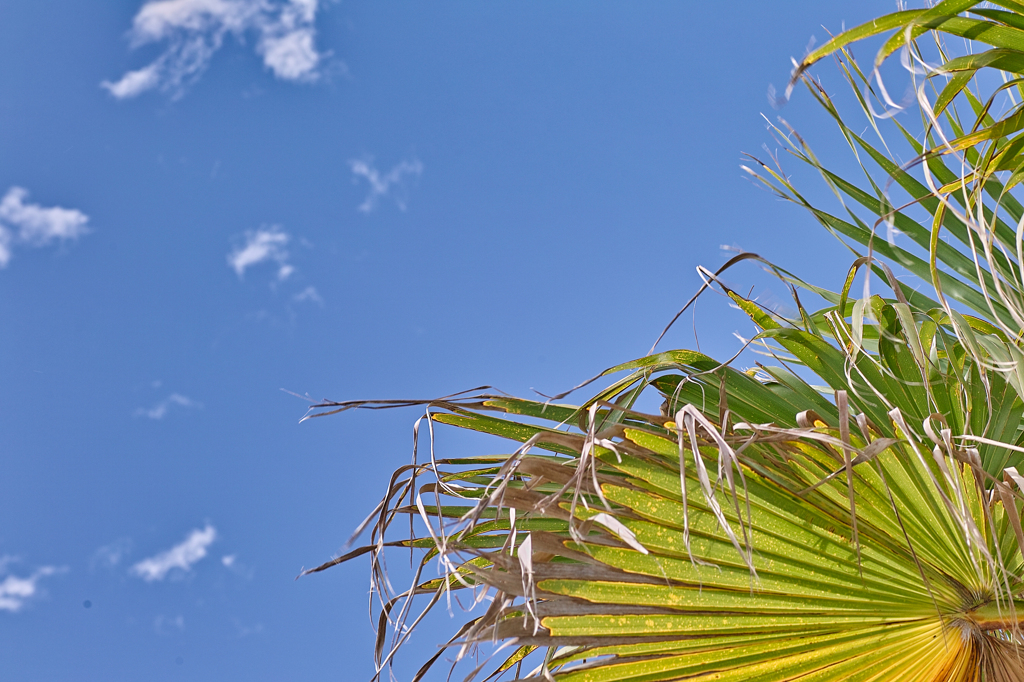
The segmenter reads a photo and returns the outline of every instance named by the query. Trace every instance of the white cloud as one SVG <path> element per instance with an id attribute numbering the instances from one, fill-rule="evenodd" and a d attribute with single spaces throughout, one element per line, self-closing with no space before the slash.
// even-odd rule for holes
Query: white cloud
<path id="1" fill-rule="evenodd" d="M 187 572 L 196 563 L 206 556 L 208 547 L 216 540 L 216 529 L 211 525 L 207 524 L 203 530 L 196 529 L 181 543 L 166 551 L 144 560 L 132 566 L 131 572 L 149 582 L 163 580 L 169 572 L 176 568 Z"/>
<path id="2" fill-rule="evenodd" d="M 261 28 L 261 38 L 257 49 L 263 57 L 265 65 L 272 70 L 277 77 L 287 80 L 310 80 L 315 78 L 316 70 L 322 57 L 316 50 L 314 41 L 315 37 L 314 22 L 318 4 L 317 0 L 292 0 L 282 8 L 278 21 L 265 23 Z"/>
<path id="3" fill-rule="evenodd" d="M 0 203 L 0 220 L 19 229 L 18 237 L 21 241 L 33 246 L 44 246 L 56 239 L 65 240 L 78 238 L 87 232 L 88 217 L 79 210 L 56 207 L 45 208 L 38 204 L 27 204 L 23 201 L 29 195 L 26 189 L 19 187 L 11 187 Z"/>
<path id="4" fill-rule="evenodd" d="M 128 72 L 118 81 L 114 83 L 104 81 L 102 85 L 106 88 L 118 99 L 124 99 L 133 97 L 157 86 L 160 80 L 160 69 L 157 62 L 141 69 Z"/>
<path id="5" fill-rule="evenodd" d="M 290 235 L 275 227 L 253 231 L 247 231 L 245 244 L 228 255 L 227 259 L 229 266 L 234 269 L 239 278 L 242 278 L 246 269 L 253 266 L 266 261 L 275 261 L 278 265 L 278 279 L 282 281 L 286 279 L 294 272 L 295 268 L 288 263 L 289 255 L 285 247 L 291 239 Z"/>
<path id="6" fill-rule="evenodd" d="M 221 556 L 221 563 L 226 570 L 238 577 L 245 580 L 252 580 L 254 576 L 255 572 L 254 568 L 238 560 L 237 554 L 235 554 Z"/>
<path id="7" fill-rule="evenodd" d="M 0 225 L 0 268 L 6 267 L 12 256 L 11 247 L 12 235 L 10 231 L 2 225 Z"/>
<path id="8" fill-rule="evenodd" d="M 67 209 L 59 206 L 44 207 L 39 204 L 27 203 L 28 190 L 15 186 L 9 189 L 0 202 L 0 269 L 9 263 L 14 245 L 23 245 L 31 247 L 44 247 L 56 240 L 65 241 L 76 239 L 88 232 L 88 216 L 76 209 Z"/>
<path id="9" fill-rule="evenodd" d="M 134 17 L 129 35 L 133 47 L 160 42 L 167 43 L 164 52 L 146 67 L 125 73 L 117 82 L 104 81 L 100 84 L 118 99 L 131 98 L 154 88 L 180 95 L 187 84 L 197 79 L 207 67 L 213 55 L 222 45 L 226 34 L 233 34 L 240 42 L 250 33 L 257 34 L 256 51 L 262 56 L 265 67 L 282 80 L 306 82 L 316 80 L 320 74 L 319 67 L 327 55 L 317 51 L 315 44 L 315 21 L 319 0 L 148 0 Z"/>
<path id="10" fill-rule="evenodd" d="M 134 414 L 136 417 L 143 416 L 156 420 L 163 419 L 171 407 L 175 405 L 187 408 L 202 408 L 202 404 L 178 393 L 174 393 L 150 408 L 137 408 Z"/>
<path id="11" fill-rule="evenodd" d="M 301 292 L 293 296 L 293 300 L 296 302 L 305 302 L 307 301 L 316 303 L 322 305 L 323 301 L 316 288 L 312 286 L 308 286 Z"/>
<path id="12" fill-rule="evenodd" d="M 393 167 L 387 174 L 383 175 L 373 166 L 372 161 L 354 160 L 349 161 L 355 182 L 361 176 L 368 181 L 370 188 L 370 193 L 357 210 L 367 213 L 373 211 L 380 199 L 389 195 L 393 190 L 397 190 L 393 197 L 399 208 L 404 211 L 406 207 L 406 196 L 407 192 L 404 180 L 405 176 L 419 177 L 423 170 L 423 164 L 417 159 L 403 161 Z"/>
<path id="13" fill-rule="evenodd" d="M 23 578 L 8 574 L 0 583 L 0 611 L 18 612 L 22 609 L 26 602 L 37 594 L 37 583 L 44 577 L 50 576 L 67 570 L 53 566 L 43 566 L 27 577 Z M 0 572 L 6 572 L 6 565 L 12 561 L 13 557 L 3 557 L 0 561 Z"/>

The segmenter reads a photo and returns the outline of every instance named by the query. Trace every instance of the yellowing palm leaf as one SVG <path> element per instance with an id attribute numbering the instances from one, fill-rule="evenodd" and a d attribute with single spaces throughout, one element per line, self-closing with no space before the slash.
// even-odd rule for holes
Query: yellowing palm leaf
<path id="1" fill-rule="evenodd" d="M 490 602 L 456 631 L 447 649 L 477 677 L 541 680 L 889 680 L 1024 681 L 1024 562 L 1021 517 L 1024 453 L 1024 207 L 1011 192 L 1024 177 L 1024 107 L 1006 93 L 1024 94 L 1024 3 L 945 0 L 929 8 L 897 12 L 838 35 L 806 58 L 796 71 L 854 151 L 865 176 L 860 184 L 829 170 L 784 121 L 774 131 L 796 158 L 818 172 L 839 199 L 841 211 L 826 210 L 807 201 L 780 166 L 755 161 L 747 170 L 779 195 L 803 207 L 854 251 L 856 259 L 838 293 L 810 285 L 788 271 L 768 266 L 793 293 L 797 313 L 790 319 L 739 296 L 706 270 L 706 287 L 722 288 L 761 330 L 756 340 L 776 359 L 745 372 L 686 349 L 658 353 L 612 368 L 598 377 L 608 384 L 580 406 L 471 393 L 424 403 L 323 403 L 312 417 L 362 407 L 421 405 L 429 427 L 448 424 L 514 442 L 507 454 L 435 459 L 401 468 L 369 520 L 371 542 L 310 572 L 369 554 L 380 613 L 376 660 L 382 675 L 425 613 L 455 593 Z M 876 79 L 885 60 L 899 52 L 910 69 L 923 123 L 919 136 L 888 118 L 913 161 L 899 162 L 874 113 L 895 106 Z M 813 63 L 832 54 L 880 138 L 876 144 L 848 127 L 834 100 L 804 73 Z M 393 590 L 383 557 L 395 548 L 422 548 L 409 590 Z M 888 32 L 868 76 L 845 50 L 854 42 Z M 979 42 L 983 49 L 953 56 L 941 41 L 945 34 Z M 850 299 L 853 282 L 863 275 L 886 292 Z M 892 267 L 931 283 L 932 293 L 903 287 Z M 975 76 L 995 69 L 1005 78 L 984 92 Z M 499 641 L 505 645 L 479 666 L 467 662 Z M 825 301 L 820 310 L 806 310 L 797 291 Z M 653 392 L 663 404 L 659 415 L 641 412 Z M 422 577 L 432 562 L 442 570 L 439 579 Z M 920 41 L 935 36 L 932 54 Z M 726 265 L 757 258 L 745 253 Z M 440 652 L 414 678 L 425 676 Z"/>

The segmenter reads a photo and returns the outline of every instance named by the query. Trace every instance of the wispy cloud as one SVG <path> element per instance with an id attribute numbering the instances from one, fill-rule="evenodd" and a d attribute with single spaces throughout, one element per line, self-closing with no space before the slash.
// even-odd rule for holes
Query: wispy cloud
<path id="1" fill-rule="evenodd" d="M 164 552 L 136 563 L 131 569 L 132 573 L 148 582 L 163 580 L 173 568 L 188 571 L 196 563 L 206 556 L 208 547 L 216 540 L 216 529 L 211 525 L 207 524 L 205 528 L 193 530 L 189 536 L 181 543 Z"/>
<path id="2" fill-rule="evenodd" d="M 113 568 L 120 564 L 123 559 L 131 552 L 131 540 L 128 538 L 121 538 L 109 544 L 98 548 L 93 554 L 90 560 L 90 569 L 95 571 L 97 567 L 109 568 Z"/>
<path id="3" fill-rule="evenodd" d="M 228 265 L 234 269 L 239 278 L 243 278 L 245 270 L 262 262 L 272 261 L 278 265 L 278 279 L 282 281 L 288 278 L 295 270 L 289 262 L 289 253 L 285 248 L 291 239 L 290 235 L 282 231 L 277 226 L 251 231 L 247 231 L 245 235 L 245 243 L 234 250 L 227 257 Z"/>
<path id="4" fill-rule="evenodd" d="M 251 625 L 245 625 L 237 618 L 233 618 L 233 621 L 236 628 L 238 638 L 241 639 L 253 635 L 262 633 L 264 628 L 263 624 L 258 622 Z"/>
<path id="5" fill-rule="evenodd" d="M 357 209 L 368 214 L 374 210 L 379 200 L 391 195 L 400 210 L 406 210 L 408 190 L 406 182 L 407 177 L 417 178 L 423 173 L 423 164 L 417 159 L 402 161 L 385 174 L 381 174 L 373 165 L 372 160 L 350 160 L 349 164 L 353 175 L 353 182 L 363 177 L 369 184 L 370 192 L 365 200 Z"/>
<path id="6" fill-rule="evenodd" d="M 233 574 L 247 580 L 251 580 L 254 576 L 255 572 L 254 568 L 239 561 L 236 554 L 229 554 L 221 557 L 221 563 L 223 567 Z"/>
<path id="7" fill-rule="evenodd" d="M 307 286 L 303 291 L 293 296 L 293 300 L 298 303 L 305 302 L 311 302 L 323 305 L 323 300 L 314 286 Z"/>
<path id="8" fill-rule="evenodd" d="M 202 404 L 178 393 L 173 393 L 165 399 L 159 402 L 150 408 L 137 408 L 134 414 L 136 417 L 143 416 L 150 419 L 159 420 L 164 418 L 172 406 L 178 406 L 186 408 L 202 408 Z"/>
<path id="9" fill-rule="evenodd" d="M 133 48 L 152 43 L 165 43 L 167 48 L 152 62 L 143 68 L 125 73 L 118 81 L 104 81 L 100 84 L 118 99 L 131 98 L 149 90 L 159 89 L 180 97 L 187 85 L 195 81 L 206 69 L 213 54 L 221 47 L 226 36 L 231 33 L 241 42 L 250 34 L 256 34 L 255 48 L 265 66 L 278 78 L 290 81 L 308 82 L 318 79 L 322 62 L 328 55 L 317 50 L 315 43 L 315 20 L 320 0 L 148 0 L 135 15 L 129 37 Z"/>
<path id="10" fill-rule="evenodd" d="M 154 631 L 159 635 L 167 635 L 174 631 L 181 632 L 185 631 L 185 623 L 184 618 L 181 614 L 174 617 L 159 615 L 154 620 Z"/>
<path id="11" fill-rule="evenodd" d="M 0 611 L 18 612 L 24 607 L 25 603 L 36 595 L 38 591 L 37 584 L 42 578 L 66 571 L 68 569 L 51 566 L 44 566 L 37 569 L 27 577 L 21 578 L 14 575 L 7 575 L 0 583 Z M 0 561 L 0 575 L 6 573 L 6 566 L 13 561 L 13 557 L 3 557 Z"/>
<path id="12" fill-rule="evenodd" d="M 76 209 L 68 209 L 58 206 L 48 207 L 26 202 L 28 190 L 16 186 L 10 188 L 0 202 L 0 268 L 5 267 L 11 259 L 13 248 L 18 245 L 33 247 L 47 246 L 55 240 L 64 241 L 76 239 L 87 233 L 88 216 Z"/>

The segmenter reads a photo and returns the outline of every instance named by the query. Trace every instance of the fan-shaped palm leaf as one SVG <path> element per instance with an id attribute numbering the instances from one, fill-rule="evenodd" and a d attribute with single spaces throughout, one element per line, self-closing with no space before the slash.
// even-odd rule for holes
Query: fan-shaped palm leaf
<path id="1" fill-rule="evenodd" d="M 807 201 L 778 166 L 753 160 L 748 171 L 780 195 L 808 209 L 820 223 L 850 245 L 857 258 L 839 292 L 813 287 L 781 268 L 770 268 L 792 291 L 797 314 L 788 319 L 730 291 L 705 270 L 706 282 L 727 292 L 761 329 L 756 339 L 775 360 L 744 372 L 690 350 L 653 354 L 604 372 L 609 385 L 578 406 L 471 393 L 426 403 L 426 425 L 445 424 L 494 435 L 515 444 L 506 455 L 437 459 L 400 468 L 372 516 L 372 542 L 313 571 L 369 553 L 381 609 L 377 659 L 382 672 L 421 617 L 414 599 L 426 599 L 425 611 L 457 590 L 491 602 L 449 642 L 459 659 L 488 641 L 512 646 L 493 662 L 495 676 L 568 680 L 1024 680 L 1021 622 L 1024 611 L 1020 462 L 1024 461 L 1024 333 L 1024 208 L 1011 193 L 1024 177 L 1024 107 L 1008 94 L 1024 95 L 1024 3 L 943 0 L 930 8 L 897 12 L 839 35 L 807 57 L 795 73 L 834 121 L 865 171 L 860 183 L 830 171 L 783 121 L 773 130 L 797 159 L 819 172 L 840 202 L 836 212 Z M 873 143 L 847 125 L 834 99 L 806 74 L 810 65 L 833 55 L 879 138 Z M 920 138 L 888 114 L 897 109 L 879 75 L 895 53 L 909 69 L 921 115 Z M 412 589 L 397 594 L 391 589 L 382 557 L 392 547 L 423 548 Z M 865 73 L 846 51 L 852 42 L 887 33 L 872 69 Z M 968 39 L 984 47 L 976 53 L 952 54 L 942 41 L 944 34 Z M 932 296 L 901 286 L 891 266 L 932 284 Z M 849 298 L 857 276 L 870 276 L 878 293 Z M 315 416 L 385 403 L 319 404 Z M 660 414 L 635 409 L 653 391 L 664 403 Z M 439 579 L 422 579 L 424 567 L 436 560 L 444 571 Z M 896 143 L 913 151 L 910 163 L 897 162 Z M 825 301 L 820 310 L 806 310 L 800 295 Z M 397 521 L 408 521 L 409 535 L 393 541 Z M 882 136 L 886 124 L 895 130 L 895 141 Z M 910 240 L 898 246 L 893 229 Z"/>

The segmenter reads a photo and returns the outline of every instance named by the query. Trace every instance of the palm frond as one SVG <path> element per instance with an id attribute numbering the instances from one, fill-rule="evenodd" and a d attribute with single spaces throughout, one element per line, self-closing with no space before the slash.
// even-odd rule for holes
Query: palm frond
<path id="1" fill-rule="evenodd" d="M 309 572 L 368 554 L 380 616 L 376 656 L 380 676 L 431 608 L 461 594 L 478 607 L 444 648 L 459 663 L 502 642 L 492 661 L 474 665 L 469 677 L 551 680 L 1024 680 L 1024 531 L 1021 526 L 1024 446 L 1024 205 L 1015 196 L 1024 168 L 1024 3 L 945 0 L 927 8 L 896 12 L 837 35 L 798 64 L 791 86 L 803 83 L 854 155 L 861 178 L 831 171 L 790 124 L 781 119 L 770 128 L 795 161 L 822 177 L 838 208 L 824 208 L 800 191 L 778 162 L 751 158 L 745 170 L 779 196 L 802 207 L 856 254 L 846 278 L 835 291 L 813 285 L 753 254 L 740 254 L 717 272 L 702 270 L 705 286 L 725 293 L 760 329 L 753 341 L 771 358 L 746 371 L 690 350 L 661 351 L 612 368 L 582 385 L 603 385 L 579 405 L 512 398 L 481 389 L 435 401 L 322 403 L 311 417 L 351 409 L 420 405 L 431 456 L 398 470 L 370 520 L 370 542 Z M 792 293 L 795 313 L 783 315 L 731 290 L 718 279 L 726 268 L 759 261 Z M 504 453 L 437 459 L 432 440 L 435 424 L 486 433 L 505 443 Z M 877 140 L 855 131 L 838 101 L 808 74 L 812 64 L 831 55 Z M 920 123 L 894 116 L 908 107 L 892 100 L 882 75 L 897 54 L 909 77 Z M 418 550 L 410 589 L 393 588 L 384 557 L 397 549 Z M 882 45 L 867 71 L 852 58 L 850 45 L 877 36 Z M 971 41 L 956 53 L 944 40 L 950 36 Z M 900 283 L 906 273 L 920 279 L 923 289 Z M 442 656 L 443 649 L 414 678 L 421 679 Z M 856 281 L 867 282 L 862 296 L 850 296 Z M 425 578 L 432 563 L 441 571 L 438 578 Z M 640 409 L 661 402 L 657 415 Z"/>

